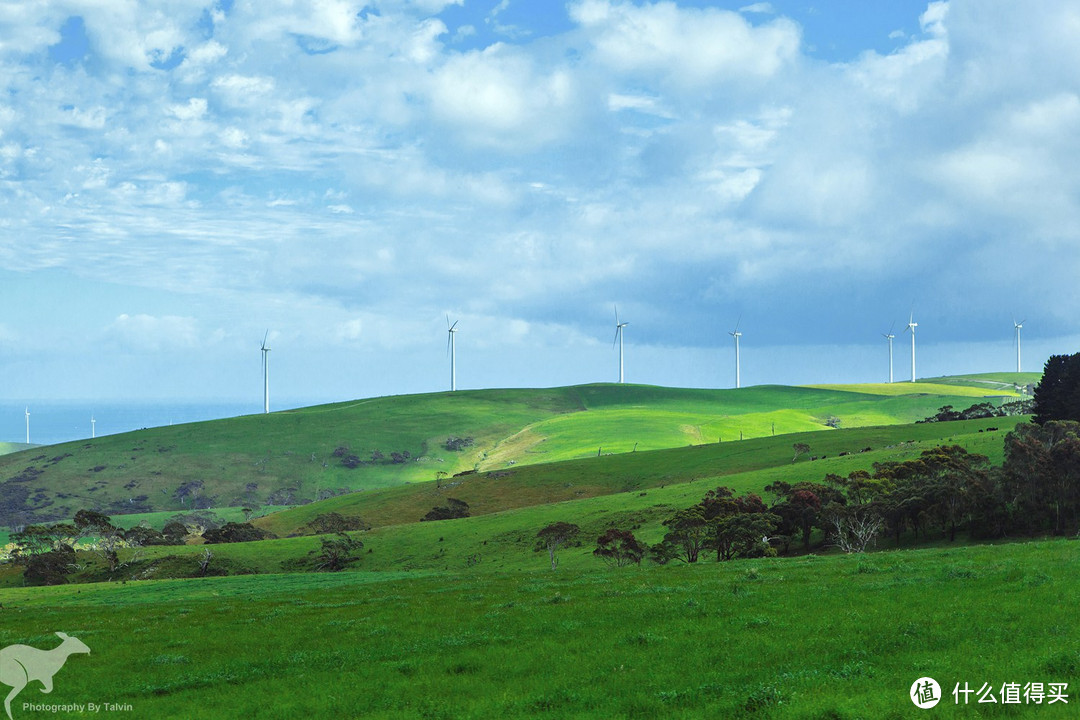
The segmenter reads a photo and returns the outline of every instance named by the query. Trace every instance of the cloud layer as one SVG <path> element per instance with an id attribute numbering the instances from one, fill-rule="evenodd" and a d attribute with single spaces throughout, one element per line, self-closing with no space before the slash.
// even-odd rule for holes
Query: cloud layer
<path id="1" fill-rule="evenodd" d="M 234 364 L 268 325 L 298 354 L 324 359 L 294 360 L 294 395 L 335 394 L 339 375 L 316 370 L 361 356 L 371 372 L 339 392 L 377 393 L 440 387 L 444 315 L 460 318 L 474 348 L 515 358 L 513 371 L 489 369 L 505 385 L 598 380 L 614 302 L 634 322 L 627 334 L 657 358 L 634 378 L 645 382 L 717 383 L 712 368 L 670 377 L 671 353 L 727 351 L 725 331 L 741 316 L 749 347 L 865 344 L 915 310 L 931 342 L 1007 341 L 1014 312 L 1044 337 L 1074 335 L 1080 251 L 1080 182 L 1073 171 L 1080 152 L 1080 11 L 1067 1 L 1020 6 L 1000 0 L 932 2 L 916 11 L 918 30 L 887 54 L 870 49 L 852 58 L 825 60 L 809 50 L 801 24 L 766 2 L 730 12 L 701 3 L 578 0 L 561 7 L 555 26 L 491 1 L 483 41 L 456 2 L 426 1 L 149 0 L 142 2 L 8 0 L 0 15 L 0 271 L 41 282 L 23 317 L 5 321 L 5 338 L 26 342 L 43 326 L 164 357 L 169 351 L 203 349 L 207 363 Z M 59 278 L 76 278 L 99 296 L 127 287 L 124 304 L 88 302 L 78 326 L 44 307 Z M 958 356 L 941 372 L 970 370 Z"/>

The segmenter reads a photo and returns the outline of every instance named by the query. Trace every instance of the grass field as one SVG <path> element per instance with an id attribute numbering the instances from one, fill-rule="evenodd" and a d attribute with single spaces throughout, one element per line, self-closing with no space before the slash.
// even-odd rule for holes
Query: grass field
<path id="1" fill-rule="evenodd" d="M 37 446 L 34 445 L 28 445 L 24 443 L 0 442 L 0 455 L 4 455 L 29 449 Z"/>
<path id="2" fill-rule="evenodd" d="M 317 537 L 289 537 L 320 513 L 335 512 L 363 517 L 374 529 L 357 535 L 365 544 L 361 568 L 383 572 L 426 570 L 453 571 L 469 575 L 486 572 L 532 570 L 548 561 L 534 550 L 537 530 L 556 521 L 574 522 L 582 527 L 583 546 L 563 552 L 562 567 L 587 568 L 596 565 L 588 542 L 613 525 L 631 530 L 649 544 L 660 540 L 664 532 L 662 522 L 676 509 L 697 503 L 707 491 L 723 484 L 739 493 L 758 492 L 771 482 L 821 481 L 827 473 L 845 475 L 857 469 L 870 469 L 875 462 L 907 460 L 940 443 L 958 444 L 1000 463 L 1003 436 L 1018 419 L 1000 419 L 842 430 L 598 458 L 522 468 L 510 476 L 475 476 L 460 486 L 436 490 L 434 482 L 355 494 L 283 511 L 257 520 L 256 524 L 281 535 L 282 539 L 212 546 L 214 573 L 280 573 L 305 561 L 320 546 Z M 203 552 L 202 545 L 144 548 L 141 562 L 117 577 L 157 578 L 194 576 Z M 474 517 L 454 521 L 417 522 L 423 514 L 450 496 L 469 501 Z M 807 442 L 828 458 L 792 462 L 792 436 Z M 16 572 L 0 576 L 0 586 L 20 586 L 23 578 Z M 892 540 L 882 540 L 880 547 L 892 548 Z M 999 429 L 986 432 L 992 421 Z"/>
<path id="3" fill-rule="evenodd" d="M 613 494 L 629 494 L 696 481 L 729 483 L 729 478 L 738 475 L 748 478 L 758 471 L 763 479 L 781 476 L 791 482 L 806 480 L 820 481 L 827 472 L 846 474 L 856 469 L 869 469 L 874 462 L 909 458 L 938 443 L 962 444 L 1000 464 L 1003 437 L 1021 418 L 997 418 L 985 420 L 820 431 L 647 452 L 637 452 L 516 468 L 448 479 L 440 489 L 432 482 L 347 495 L 267 515 L 255 523 L 280 535 L 297 532 L 320 513 L 333 512 L 360 517 L 374 527 L 417 522 L 433 506 L 445 504 L 447 496 L 466 501 L 474 515 Z M 805 455 L 792 464 L 794 442 L 807 442 L 814 456 L 829 456 L 813 462 Z M 742 489 L 759 491 L 772 480 L 748 480 Z"/>
<path id="4" fill-rule="evenodd" d="M 256 522 L 285 536 L 326 511 L 360 516 L 370 524 L 358 561 L 343 573 L 301 573 L 321 544 L 313 535 L 213 546 L 208 578 L 194 575 L 205 546 L 147 547 L 116 581 L 42 588 L 21 587 L 20 567 L 0 566 L 0 647 L 20 642 L 44 649 L 58 645 L 57 630 L 79 637 L 93 652 L 70 657 L 48 697 L 32 682 L 12 704 L 15 718 L 34 717 L 21 703 L 116 703 L 128 717 L 171 718 L 735 718 L 902 718 L 922 716 L 907 695 L 917 677 L 933 676 L 945 693 L 937 714 L 977 717 L 1076 717 L 1080 679 L 1080 540 L 968 545 L 924 537 L 920 548 L 882 538 L 872 554 L 799 557 L 609 568 L 591 554 L 597 536 L 612 525 L 631 530 L 647 544 L 661 539 L 664 519 L 720 484 L 753 493 L 778 480 L 794 483 L 912 458 L 938 444 L 958 444 L 1001 463 L 1003 436 L 1024 417 L 906 425 L 948 403 L 962 408 L 984 397 L 985 389 L 952 379 L 898 394 L 891 385 L 703 391 L 611 386 L 430 396 L 426 399 L 374 401 L 174 428 L 119 439 L 141 471 L 154 466 L 175 482 L 192 457 L 230 477 L 280 477 L 301 485 L 331 468 L 302 475 L 302 442 L 320 441 L 327 456 L 344 441 L 356 452 L 368 422 L 385 448 L 405 449 L 403 438 L 419 438 L 425 462 L 375 469 L 365 490 L 269 514 Z M 976 690 L 986 683 L 1068 683 L 1069 704 L 955 706 L 951 689 L 966 682 Z M 559 519 L 582 526 L 581 545 L 561 549 L 556 572 L 536 545 L 537 530 Z M 420 515 L 451 497 L 469 502 L 472 518 L 419 523 Z M 82 445 L 66 459 L 49 447 L 39 465 L 85 464 L 116 450 Z M 180 507 L 161 512 L 113 517 L 125 527 L 144 521 L 158 527 Z M 472 435 L 477 443 L 462 454 L 434 447 L 449 435 Z M 433 481 L 434 467 L 478 472 Z M 89 555 L 81 558 L 88 576 L 106 577 Z M 792 462 L 794 442 L 808 443 L 811 452 Z M 111 475 L 88 471 L 104 492 Z M 223 519 L 241 519 L 242 509 L 219 509 Z M 841 418 L 841 429 L 822 428 L 829 416 Z M 480 430 L 461 432 L 466 417 Z"/>
<path id="5" fill-rule="evenodd" d="M 971 717 L 1075 717 L 1080 668 L 1078 543 L 1064 541 L 888 552 L 869 556 L 834 556 L 610 569 L 594 562 L 590 567 L 475 573 L 344 573 L 333 575 L 282 575 L 1 590 L 0 643 L 55 647 L 58 629 L 78 637 L 93 650 L 89 656 L 74 656 L 56 677 L 49 703 L 111 702 L 131 705 L 132 718 L 294 718 L 299 716 L 374 718 L 684 718 L 760 716 L 782 718 L 905 718 L 918 716 L 907 695 L 914 680 L 925 675 L 938 679 L 946 696 L 935 713 Z M 1069 682 L 1069 705 L 954 707 L 951 689 L 965 682 L 978 689 L 983 683 Z M 17 703 L 44 699 L 32 686 L 16 702 L 16 717 L 30 717 Z"/>
<path id="6" fill-rule="evenodd" d="M 344 492 L 392 487 L 474 469 L 495 470 L 616 453 L 678 447 L 824 429 L 829 421 L 844 428 L 910 423 L 934 413 L 943 404 L 962 408 L 980 400 L 985 391 L 958 383 L 930 383 L 823 388 L 764 386 L 734 390 L 701 390 L 629 385 L 595 385 L 537 390 L 486 390 L 381 398 L 237 418 L 149 429 L 0 456 L 0 496 L 6 516 L 62 518 L 87 507 L 117 514 L 190 511 L 192 501 L 217 507 L 294 504 Z M 473 444 L 456 452 L 443 446 L 452 437 L 472 438 Z M 351 470 L 343 462 L 352 454 L 360 464 Z"/>

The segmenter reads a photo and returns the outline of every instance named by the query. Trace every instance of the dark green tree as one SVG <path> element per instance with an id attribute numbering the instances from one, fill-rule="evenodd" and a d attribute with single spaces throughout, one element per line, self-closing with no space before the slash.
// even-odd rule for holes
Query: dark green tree
<path id="1" fill-rule="evenodd" d="M 548 550 L 552 570 L 556 569 L 558 562 L 556 551 L 561 547 L 568 545 L 576 539 L 580 532 L 580 527 L 575 524 L 559 521 L 542 528 L 537 534 L 539 544 Z"/>
<path id="2" fill-rule="evenodd" d="M 640 564 L 647 550 L 646 546 L 636 539 L 631 531 L 625 531 L 614 528 L 610 528 L 598 538 L 596 548 L 593 552 L 594 556 L 600 557 L 608 564 L 617 567 L 621 567 L 631 564 Z"/>
<path id="3" fill-rule="evenodd" d="M 342 570 L 349 564 L 358 560 L 357 552 L 363 548 L 363 542 L 350 536 L 342 531 L 331 536 L 324 536 L 320 538 L 321 548 L 315 559 L 315 570 L 334 572 Z"/>
<path id="4" fill-rule="evenodd" d="M 662 523 L 668 530 L 664 537 L 664 544 L 669 545 L 677 551 L 672 555 L 688 563 L 697 562 L 701 550 L 705 547 L 710 534 L 709 522 L 706 518 L 703 506 L 700 504 L 677 511 L 674 515 Z"/>
<path id="5" fill-rule="evenodd" d="M 1033 422 L 1039 425 L 1052 421 L 1080 421 L 1080 353 L 1070 355 L 1053 355 L 1045 363 L 1042 377 L 1034 392 L 1034 413 Z"/>

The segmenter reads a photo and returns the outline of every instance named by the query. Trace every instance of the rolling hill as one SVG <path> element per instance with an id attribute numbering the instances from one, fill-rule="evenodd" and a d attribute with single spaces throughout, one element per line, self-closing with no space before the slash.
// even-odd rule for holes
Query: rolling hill
<path id="1" fill-rule="evenodd" d="M 1004 436 L 1022 417 L 909 424 L 948 404 L 960 408 L 985 399 L 986 387 L 950 377 L 949 382 L 717 391 L 607 386 L 463 393 L 379 399 L 155 430 L 24 452 L 2 459 L 6 483 L 36 492 L 94 482 L 77 500 L 107 498 L 121 479 L 124 491 L 169 489 L 186 477 L 205 481 L 167 514 L 251 481 L 255 499 L 277 483 L 353 482 L 353 492 L 277 512 L 255 522 L 282 535 L 299 532 L 320 513 L 362 516 L 372 529 L 351 535 L 364 546 L 347 573 L 306 573 L 326 536 L 305 535 L 242 543 L 122 549 L 127 565 L 110 574 L 93 552 L 80 553 L 81 580 L 124 580 L 54 587 L 22 587 L 21 568 L 0 564 L 0 608 L 19 621 L 0 628 L 4 643 L 54 647 L 53 629 L 64 628 L 92 647 L 92 655 L 75 658 L 49 701 L 69 704 L 101 695 L 142 717 L 292 717 L 298 714 L 397 718 L 620 717 L 906 717 L 913 707 L 907 694 L 914 679 L 930 674 L 947 690 L 957 681 L 992 678 L 1075 683 L 1080 672 L 1080 635 L 1058 612 L 1041 612 L 1077 595 L 1071 540 L 966 547 L 936 537 L 879 539 L 889 551 L 851 557 L 816 547 L 823 555 L 608 568 L 591 553 L 597 536 L 609 527 L 629 528 L 646 544 L 662 538 L 664 519 L 722 483 L 739 493 L 760 491 L 772 482 L 813 481 L 915 456 L 940 443 L 956 444 L 1001 462 Z M 536 545 L 537 530 L 559 520 L 581 525 L 582 543 L 561 549 L 557 572 Z M 452 497 L 469 502 L 471 518 L 420 523 L 422 513 Z M 405 462 L 370 462 L 372 450 L 409 455 Z M 1067 717 L 1068 705 L 1040 707 L 1046 717 Z M 366 463 L 350 469 L 344 463 L 362 452 Z M 793 443 L 806 443 L 811 451 L 794 457 Z"/>
<path id="2" fill-rule="evenodd" d="M 931 414 L 944 404 L 963 407 L 986 399 L 987 389 L 978 382 L 955 377 L 948 383 L 806 387 L 764 386 L 734 390 L 706 390 L 606 384 L 546 389 L 505 389 L 376 398 L 275 413 L 157 428 L 0 455 L 0 526 L 71 517 L 77 509 L 92 508 L 113 514 L 190 510 L 196 507 L 262 507 L 302 503 L 351 492 L 398 486 L 474 470 L 489 471 L 595 456 L 723 442 L 824 429 L 830 424 L 845 428 L 910 423 Z M 1007 391 L 993 390 L 994 398 L 1013 397 Z"/>

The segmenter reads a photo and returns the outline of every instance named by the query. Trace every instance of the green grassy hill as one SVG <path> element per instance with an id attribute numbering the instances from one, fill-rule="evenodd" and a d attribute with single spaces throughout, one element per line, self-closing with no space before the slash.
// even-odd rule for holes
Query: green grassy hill
<path id="1" fill-rule="evenodd" d="M 629 496 L 648 490 L 652 501 L 659 497 L 658 488 L 699 482 L 698 495 L 718 483 L 739 485 L 736 489 L 759 491 L 775 479 L 820 481 L 827 472 L 846 474 L 856 469 L 869 469 L 874 462 L 907 459 L 932 446 L 944 443 L 962 445 L 1000 464 L 1004 435 L 1022 418 L 996 418 L 984 420 L 831 430 L 653 451 L 643 451 L 478 473 L 450 478 L 440 484 L 429 482 L 346 495 L 270 514 L 254 523 L 281 536 L 298 532 L 319 514 L 330 512 L 360 517 L 373 527 L 414 523 L 435 505 L 445 505 L 449 496 L 469 503 L 471 514 L 478 515 L 614 494 Z M 798 442 L 809 444 L 812 453 L 793 462 L 792 444 Z M 682 493 L 667 487 L 667 493 Z"/>
<path id="2" fill-rule="evenodd" d="M 0 455 L 4 455 L 29 449 L 39 446 L 33 444 L 6 442 L 0 442 Z"/>
<path id="3" fill-rule="evenodd" d="M 80 508 L 95 508 L 111 514 L 190 510 L 193 506 L 248 507 L 295 504 L 346 492 L 392 487 L 472 470 L 501 470 L 554 461 L 793 433 L 823 429 L 828 421 L 845 428 L 914 422 L 949 404 L 962 408 L 982 399 L 985 390 L 959 384 L 897 384 L 893 386 L 839 386 L 828 388 L 765 386 L 735 390 L 697 390 L 628 385 L 591 385 L 566 388 L 487 390 L 378 398 L 268 414 L 157 428 L 46 447 L 0 456 L 0 524 L 70 517 Z M 444 445 L 449 437 L 470 438 L 472 444 L 453 452 Z"/>
<path id="4" fill-rule="evenodd" d="M 148 718 L 323 717 L 472 719 L 559 718 L 907 718 L 919 713 L 907 695 L 915 679 L 935 677 L 944 693 L 938 715 L 1073 718 L 1080 677 L 1080 630 L 1070 609 L 1080 595 L 1074 541 L 899 551 L 866 556 L 807 557 L 608 569 L 601 564 L 550 571 L 541 557 L 533 571 L 292 574 L 0 590 L 0 603 L 12 621 L 0 626 L 0 643 L 55 648 L 57 628 L 81 639 L 92 653 L 70 656 L 46 702 L 60 704 L 107 701 L 125 708 L 127 716 Z M 1068 683 L 1069 704 L 955 707 L 951 690 L 965 683 Z M 33 685 L 15 703 L 44 701 Z"/>
<path id="5" fill-rule="evenodd" d="M 0 566 L 0 643 L 55 647 L 57 629 L 76 636 L 93 650 L 70 658 L 48 700 L 59 705 L 103 698 L 137 717 L 591 718 L 642 717 L 903 718 L 918 712 L 907 695 L 915 678 L 938 679 L 949 707 L 955 683 L 1069 683 L 1070 703 L 1025 707 L 991 706 L 992 716 L 1072 717 L 1080 678 L 1080 632 L 1068 611 L 1080 597 L 1075 541 L 964 546 L 922 536 L 932 547 L 909 548 L 913 538 L 880 538 L 875 554 L 797 557 L 608 568 L 592 554 L 596 536 L 614 524 L 650 544 L 662 538 L 664 519 L 722 483 L 743 494 L 780 480 L 793 483 L 911 458 L 940 443 L 957 444 L 1001 463 L 1004 436 L 1022 417 L 905 425 L 948 404 L 961 408 L 983 399 L 983 387 L 940 382 L 910 386 L 765 387 L 734 391 L 671 390 L 638 386 L 590 386 L 539 391 L 491 391 L 384 399 L 156 430 L 22 453 L 0 491 L 23 486 L 36 493 L 43 479 L 81 479 L 79 468 L 126 454 L 116 466 L 81 470 L 105 498 L 111 470 L 171 485 L 195 467 L 235 483 L 254 476 L 262 493 L 274 478 L 303 483 L 326 477 L 353 479 L 364 490 L 285 510 L 256 521 L 282 535 L 298 531 L 321 512 L 359 515 L 374 527 L 352 535 L 365 543 L 359 559 L 346 573 L 302 573 L 323 539 L 309 535 L 246 543 L 144 548 L 113 582 L 24 589 L 19 567 Z M 559 520 L 580 524 L 582 544 L 562 549 L 557 572 L 535 545 L 537 530 Z M 416 447 L 426 460 L 345 468 L 333 451 L 347 444 L 343 457 L 376 447 L 388 454 Z M 420 515 L 451 497 L 469 502 L 472 518 L 419 523 Z M 439 446 L 449 436 L 474 437 L 474 445 L 456 453 Z M 83 552 L 84 572 L 105 577 L 98 558 Z M 230 577 L 192 577 L 209 549 L 209 572 Z M 795 442 L 809 444 L 810 453 L 792 461 Z M 464 474 L 433 480 L 435 467 Z M 318 446 L 324 454 L 313 460 L 301 448 Z M 841 418 L 839 430 L 822 427 L 829 417 Z"/>

